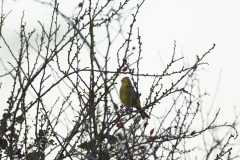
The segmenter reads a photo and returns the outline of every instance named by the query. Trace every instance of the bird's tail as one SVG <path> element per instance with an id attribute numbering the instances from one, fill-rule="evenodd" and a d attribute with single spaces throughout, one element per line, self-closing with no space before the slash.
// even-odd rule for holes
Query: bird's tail
<path id="1" fill-rule="evenodd" d="M 143 119 L 147 118 L 151 118 L 145 113 L 147 112 L 141 111 L 140 113 Z"/>

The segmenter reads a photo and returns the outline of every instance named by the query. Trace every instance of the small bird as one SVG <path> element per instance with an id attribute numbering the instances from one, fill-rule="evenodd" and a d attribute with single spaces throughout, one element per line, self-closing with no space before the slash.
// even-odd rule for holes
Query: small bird
<path id="1" fill-rule="evenodd" d="M 120 88 L 120 98 L 123 104 L 127 107 L 133 107 L 139 110 L 141 110 L 141 106 L 140 101 L 138 95 L 135 91 L 133 87 L 129 78 L 130 77 L 125 77 L 121 80 L 122 84 Z M 139 112 L 141 115 L 143 119 L 148 118 L 150 118 L 143 110 Z"/>

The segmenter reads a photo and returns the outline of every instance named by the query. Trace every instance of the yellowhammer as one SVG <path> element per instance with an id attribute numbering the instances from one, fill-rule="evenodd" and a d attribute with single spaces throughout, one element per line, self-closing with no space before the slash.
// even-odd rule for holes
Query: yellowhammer
<path id="1" fill-rule="evenodd" d="M 122 84 L 120 90 L 120 98 L 123 104 L 128 107 L 133 107 L 139 110 L 141 110 L 141 106 L 140 101 L 138 95 L 135 91 L 133 87 L 129 78 L 130 77 L 125 77 L 121 80 Z M 146 118 L 150 118 L 143 110 L 139 112 L 144 120 L 145 117 Z"/>

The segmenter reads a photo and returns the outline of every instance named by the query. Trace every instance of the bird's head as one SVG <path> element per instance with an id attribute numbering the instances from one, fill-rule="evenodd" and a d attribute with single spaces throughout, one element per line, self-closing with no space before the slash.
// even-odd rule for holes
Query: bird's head
<path id="1" fill-rule="evenodd" d="M 127 85 L 131 84 L 131 82 L 129 78 L 130 77 L 125 77 L 121 80 L 122 84 L 129 84 Z"/>

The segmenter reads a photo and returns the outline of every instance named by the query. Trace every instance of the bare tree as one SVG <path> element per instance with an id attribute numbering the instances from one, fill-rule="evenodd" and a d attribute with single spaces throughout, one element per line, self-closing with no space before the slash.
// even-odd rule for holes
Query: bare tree
<path id="1" fill-rule="evenodd" d="M 2 114 L 0 136 L 1 159 L 97 159 L 106 160 L 111 158 L 116 159 L 173 159 L 188 158 L 189 153 L 197 152 L 196 148 L 187 148 L 186 145 L 189 139 L 193 139 L 207 132 L 213 132 L 217 128 L 228 128 L 236 134 L 227 133 L 228 140 L 223 146 L 223 142 L 215 144 L 210 150 L 206 147 L 206 158 L 217 147 L 220 152 L 214 156 L 216 160 L 226 156 L 230 159 L 231 150 L 228 146 L 230 140 L 237 137 L 237 132 L 234 124 L 227 124 L 215 125 L 214 123 L 218 116 L 218 111 L 214 117 L 210 117 L 208 125 L 197 131 L 191 129 L 197 114 L 201 114 L 201 97 L 208 95 L 198 92 L 198 80 L 195 76 L 198 71 L 197 67 L 207 64 L 201 61 L 214 49 L 215 43 L 203 54 L 197 57 L 196 63 L 190 65 L 186 64 L 179 70 L 171 70 L 175 64 L 180 62 L 184 57 L 176 58 L 175 54 L 176 42 L 174 44 L 172 57 L 160 74 L 141 73 L 140 69 L 142 56 L 142 43 L 140 33 L 140 29 L 134 26 L 139 12 L 145 1 L 137 2 L 133 7 L 129 6 L 130 0 L 118 1 L 101 1 L 94 2 L 90 0 L 79 3 L 78 9 L 74 11 L 71 18 L 59 11 L 59 4 L 56 0 L 49 3 L 42 1 L 38 2 L 52 7 L 53 11 L 50 27 L 45 27 L 40 21 L 41 31 L 27 31 L 23 13 L 19 34 L 20 43 L 20 50 L 16 54 L 11 48 L 5 37 L 3 26 L 8 14 L 4 13 L 2 0 L 1 24 L 0 28 L 1 44 L 7 47 L 14 60 L 7 65 L 3 58 L 3 65 L 8 71 L 0 77 L 10 77 L 13 82 L 10 94 L 7 103 L 3 103 L 5 110 Z M 140 99 L 146 98 L 141 110 L 129 109 L 123 105 L 118 103 L 118 90 L 116 86 L 123 74 L 129 76 Z M 148 79 L 151 84 L 147 97 L 141 97 L 141 90 L 139 86 L 139 81 Z M 156 113 L 152 111 L 166 99 L 171 100 L 170 104 L 163 113 Z M 151 116 L 150 120 L 142 120 L 139 114 L 143 110 Z M 65 18 L 68 28 L 60 28 L 59 17 Z M 170 85 L 161 84 L 164 78 L 174 77 Z M 153 129 L 148 127 L 151 120 L 157 122 Z M 137 41 L 138 47 L 132 47 L 132 41 Z M 96 32 L 103 32 L 105 36 L 99 36 Z M 129 26 L 127 31 L 124 30 L 125 26 Z M 130 24 L 124 24 L 130 19 Z M 137 36 L 136 40 L 133 35 Z"/>

